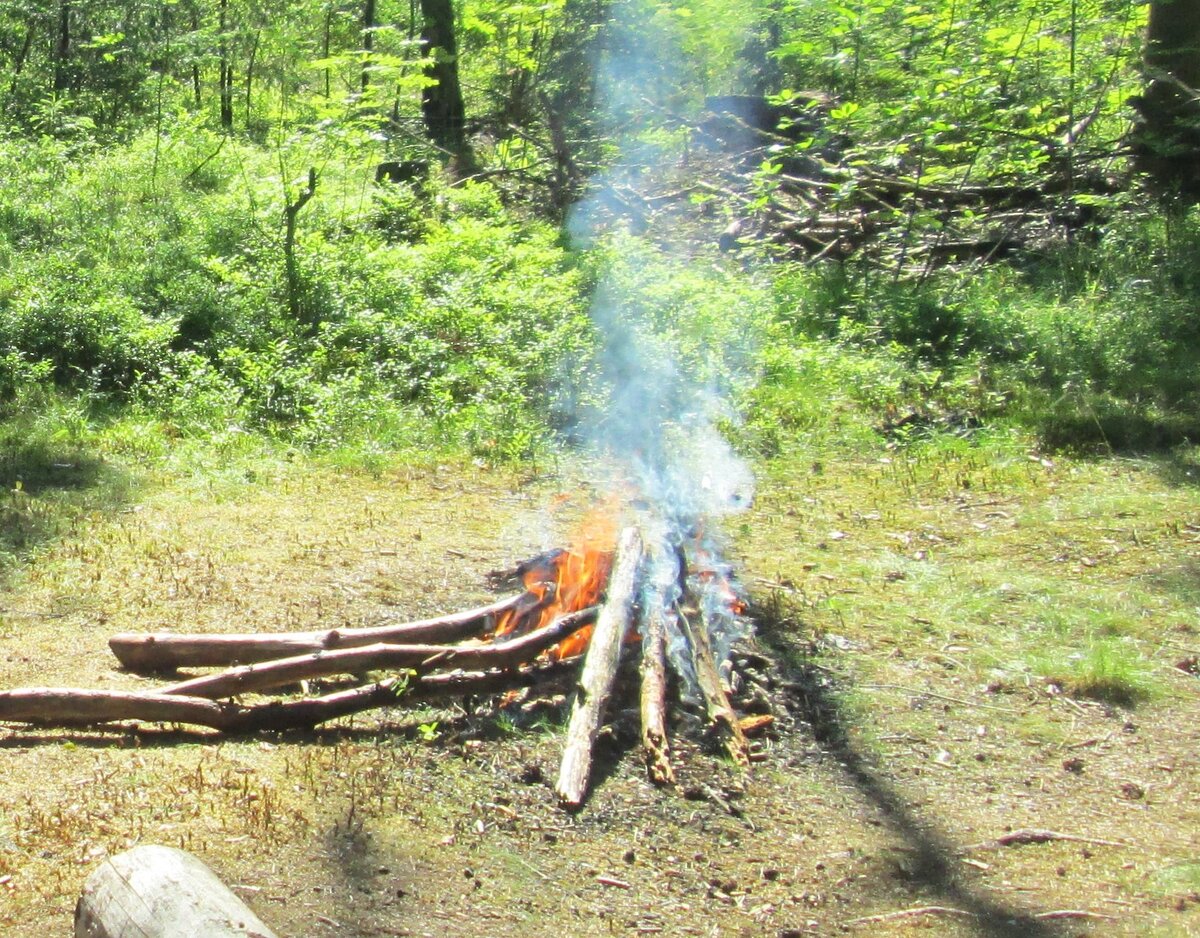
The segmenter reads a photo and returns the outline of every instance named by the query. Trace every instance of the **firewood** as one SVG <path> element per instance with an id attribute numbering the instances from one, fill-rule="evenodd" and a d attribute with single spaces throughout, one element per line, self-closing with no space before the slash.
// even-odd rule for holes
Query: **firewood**
<path id="1" fill-rule="evenodd" d="M 88 877 L 75 909 L 74 938 L 173 938 L 186 935 L 208 938 L 274 938 L 275 934 L 202 862 L 191 854 L 175 848 L 144 844 L 106 860 Z"/>
<path id="2" fill-rule="evenodd" d="M 75 688 L 38 688 L 34 687 L 0 692 L 0 722 L 15 722 L 64 727 L 88 726 L 126 720 L 168 723 L 183 723 L 223 729 L 230 725 L 238 708 L 205 699 L 133 692 L 92 690 Z"/>
<path id="3" fill-rule="evenodd" d="M 644 633 L 641 666 L 641 724 L 644 755 L 649 779 L 657 785 L 674 784 L 675 778 L 670 759 L 670 748 L 666 727 L 666 681 L 664 604 L 662 595 L 656 595 L 643 618 Z"/>
<path id="4" fill-rule="evenodd" d="M 598 610 L 590 608 L 560 617 L 547 627 L 503 643 L 465 645 L 405 645 L 378 643 L 361 647 L 319 652 L 250 665 L 237 666 L 226 671 L 189 680 L 165 688 L 158 693 L 213 699 L 275 688 L 307 680 L 338 674 L 357 674 L 372 670 L 404 668 L 425 671 L 432 667 L 479 668 L 504 668 L 531 661 L 543 651 L 593 621 Z"/>
<path id="5" fill-rule="evenodd" d="M 502 688 L 535 685 L 557 677 L 578 663 L 574 659 L 505 671 L 457 672 L 418 676 L 407 681 L 394 678 L 317 697 L 263 703 L 249 706 L 194 697 L 119 691 L 104 691 L 75 688 L 27 688 L 0 692 L 0 721 L 66 728 L 99 727 L 131 721 L 139 723 L 166 723 L 204 727 L 229 734 L 308 729 L 330 720 L 415 699 L 434 699 L 446 696 L 490 693 Z"/>
<path id="6" fill-rule="evenodd" d="M 749 744 L 730 703 L 721 682 L 718 668 L 705 629 L 693 627 L 687 616 L 679 615 L 679 621 L 685 637 L 708 720 L 708 730 L 718 738 L 733 761 L 739 766 L 746 767 L 750 766 Z"/>
<path id="7" fill-rule="evenodd" d="M 629 527 L 622 532 L 609 582 L 606 601 L 601 609 L 590 641 L 572 710 L 556 791 L 565 806 L 574 808 L 581 805 L 585 797 L 592 764 L 593 747 L 614 682 L 624 638 L 629 629 L 633 609 L 642 554 L 642 540 L 637 528 Z"/>
<path id="8" fill-rule="evenodd" d="M 140 673 L 175 670 L 186 667 L 224 667 L 236 663 L 248 664 L 333 649 L 358 647 L 379 643 L 397 644 L 404 643 L 452 642 L 492 630 L 498 616 L 523 604 L 535 607 L 543 601 L 528 593 L 521 593 L 482 607 L 434 618 L 384 626 L 296 633 L 198 634 L 152 633 L 121 633 L 110 638 L 109 647 L 125 668 Z"/>

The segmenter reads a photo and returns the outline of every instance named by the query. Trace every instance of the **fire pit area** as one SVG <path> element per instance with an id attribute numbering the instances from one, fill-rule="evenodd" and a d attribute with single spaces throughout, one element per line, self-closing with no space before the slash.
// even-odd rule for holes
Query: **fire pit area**
<path id="1" fill-rule="evenodd" d="M 761 674 L 762 658 L 743 647 L 751 632 L 745 604 L 731 572 L 698 522 L 667 523 L 637 507 L 595 513 L 569 547 L 551 550 L 490 576 L 493 588 L 510 594 L 484 606 L 417 621 L 320 631 L 185 634 L 126 632 L 111 636 L 108 647 L 127 672 L 177 679 L 142 692 L 38 687 L 0 691 L 0 721 L 40 726 L 125 728 L 130 724 L 185 724 L 235 734 L 305 728 L 371 709 L 419 706 L 446 699 L 484 699 L 498 712 L 527 713 L 548 701 L 571 705 L 556 791 L 563 806 L 576 809 L 587 799 L 596 742 L 607 719 L 640 714 L 641 748 L 649 778 L 659 786 L 674 783 L 672 732 L 685 732 L 745 768 L 761 756 L 750 738 L 766 731 L 775 720 Z"/>

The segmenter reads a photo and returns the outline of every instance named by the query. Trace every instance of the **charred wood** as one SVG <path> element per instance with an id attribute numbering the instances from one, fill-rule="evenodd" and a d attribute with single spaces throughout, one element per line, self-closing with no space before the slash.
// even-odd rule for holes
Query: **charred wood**
<path id="1" fill-rule="evenodd" d="M 666 725 L 666 700 L 667 686 L 666 677 L 664 604 L 656 601 L 647 610 L 642 620 L 644 631 L 641 667 L 641 723 L 643 752 L 650 781 L 660 785 L 673 784 L 675 780 Z"/>
<path id="2" fill-rule="evenodd" d="M 747 768 L 750 764 L 749 745 L 721 681 L 718 668 L 705 629 L 695 627 L 686 616 L 680 614 L 679 621 L 687 641 L 689 653 L 707 716 L 707 730 L 719 741 L 735 764 Z"/>

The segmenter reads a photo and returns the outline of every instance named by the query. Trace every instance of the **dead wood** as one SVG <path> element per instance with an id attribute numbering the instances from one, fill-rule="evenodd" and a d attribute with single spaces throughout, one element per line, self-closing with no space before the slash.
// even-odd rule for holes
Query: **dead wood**
<path id="1" fill-rule="evenodd" d="M 434 618 L 384 626 L 297 633 L 198 634 L 188 635 L 169 633 L 121 633 L 110 638 L 109 647 L 123 666 L 137 673 L 169 671 L 189 667 L 222 667 L 237 663 L 247 664 L 333 649 L 358 647 L 379 643 L 395 644 L 457 641 L 475 635 L 491 631 L 498 616 L 523 604 L 537 605 L 542 600 L 528 593 L 521 593 L 485 606 Z"/>
<path id="2" fill-rule="evenodd" d="M 74 938 L 171 938 L 185 935 L 209 938 L 275 938 L 275 934 L 203 863 L 190 853 L 171 847 L 144 844 L 106 860 L 89 876 L 75 908 Z"/>
<path id="3" fill-rule="evenodd" d="M 24 688 L 0 692 L 0 722 L 30 723 L 44 726 L 81 727 L 128 720 L 161 723 L 182 723 L 224 730 L 232 724 L 239 708 L 205 699 L 133 692 L 92 690 L 75 688 Z"/>
<path id="4" fill-rule="evenodd" d="M 670 747 L 666 727 L 666 680 L 664 607 L 660 600 L 665 597 L 656 594 L 642 621 L 644 631 L 641 667 L 641 723 L 643 748 L 649 779 L 657 785 L 673 784 L 675 779 L 670 757 Z"/>
<path id="5" fill-rule="evenodd" d="M 618 546 L 605 602 L 597 619 L 586 655 L 572 711 L 556 791 L 566 807 L 578 807 L 584 800 L 591 771 L 593 747 L 616 674 L 624 637 L 629 630 L 643 548 L 641 536 L 635 527 L 623 530 Z"/>
<path id="6" fill-rule="evenodd" d="M 721 682 L 718 668 L 705 629 L 693 627 L 687 616 L 679 615 L 679 622 L 686 639 L 698 686 L 702 696 L 708 722 L 707 730 L 719 741 L 735 764 L 748 768 L 751 762 L 748 742 L 730 703 Z"/>
<path id="7" fill-rule="evenodd" d="M 359 674 L 374 670 L 403 668 L 424 672 L 435 668 L 454 667 L 464 669 L 508 668 L 534 659 L 543 651 L 595 620 L 596 608 L 592 607 L 557 618 L 547 627 L 503 643 L 451 645 L 406 645 L 378 643 L 361 647 L 319 652 L 250 665 L 237 666 L 226 671 L 189 680 L 165 688 L 160 693 L 213 699 L 281 687 L 301 681 L 341 674 Z"/>
<path id="8" fill-rule="evenodd" d="M 985 849 L 1012 846 L 1034 845 L 1057 841 L 1063 841 L 1105 846 L 1126 847 L 1131 845 L 1122 842 L 1063 833 L 1051 830 L 1030 828 L 1020 829 L 1006 833 L 992 840 L 964 846 L 959 850 Z"/>

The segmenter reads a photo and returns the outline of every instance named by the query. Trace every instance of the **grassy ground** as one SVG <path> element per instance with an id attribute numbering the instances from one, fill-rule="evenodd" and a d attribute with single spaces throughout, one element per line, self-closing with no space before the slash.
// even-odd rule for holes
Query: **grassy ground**
<path id="1" fill-rule="evenodd" d="M 1200 695 L 1195 660 L 1200 651 L 1200 474 L 1186 452 L 1171 460 L 1048 458 L 1008 439 L 859 452 L 836 459 L 796 451 L 761 467 L 758 499 L 731 531 L 735 561 L 756 609 L 762 643 L 779 659 L 790 720 L 749 775 L 683 743 L 679 790 L 660 792 L 645 783 L 627 731 L 618 724 L 595 796 L 577 817 L 559 811 L 550 788 L 562 735 L 554 712 L 524 722 L 456 710 L 376 713 L 323 731 L 227 740 L 204 734 L 5 731 L 0 738 L 0 928 L 13 938 L 67 934 L 80 884 L 102 856 L 144 842 L 184 846 L 213 866 L 281 935 L 910 934 L 983 935 L 1200 934 Z M 269 457 L 178 461 L 162 471 L 68 449 L 5 464 L 4 543 L 14 557 L 0 603 L 0 686 L 146 687 L 150 682 L 117 671 L 104 642 L 122 629 L 289 630 L 374 623 L 474 605 L 490 598 L 485 574 L 563 540 L 575 515 L 594 499 L 574 468 L 523 475 L 454 465 L 395 466 L 368 473 Z M 1030 827 L 1076 838 L 1000 846 L 997 837 Z"/>

